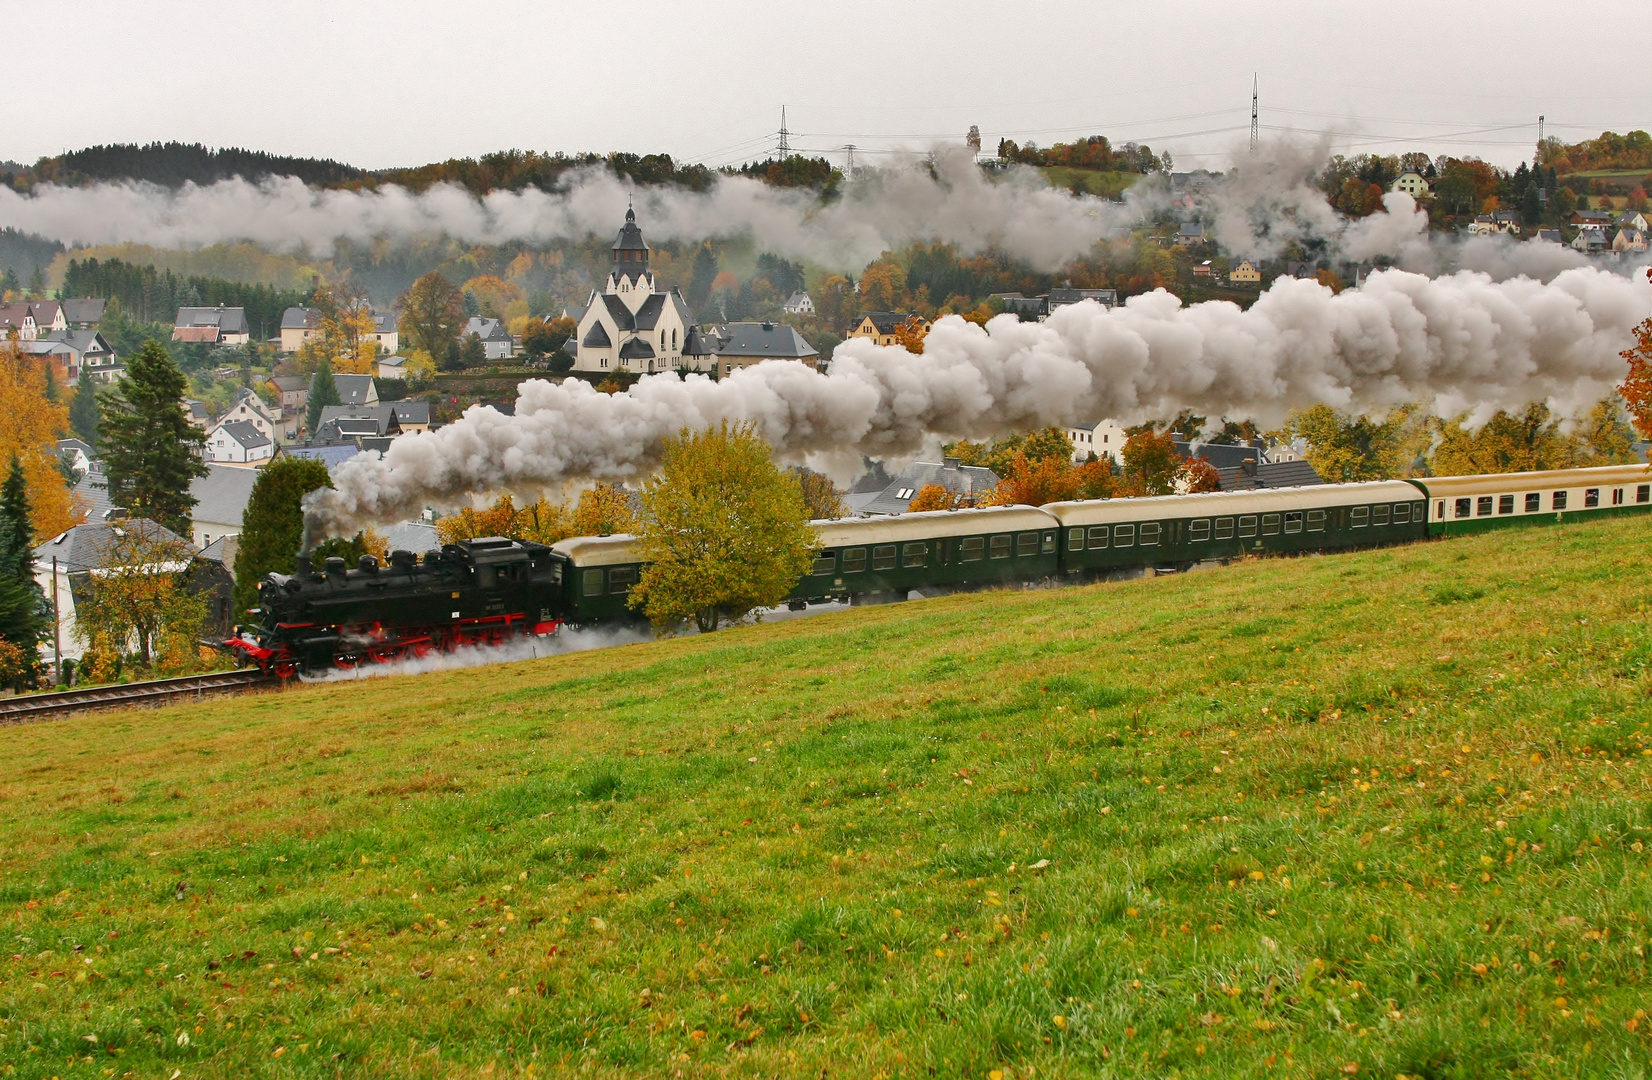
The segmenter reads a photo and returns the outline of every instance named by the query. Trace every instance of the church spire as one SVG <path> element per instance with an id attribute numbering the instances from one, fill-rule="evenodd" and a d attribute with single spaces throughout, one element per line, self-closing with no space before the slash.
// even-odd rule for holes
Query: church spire
<path id="1" fill-rule="evenodd" d="M 641 229 L 636 223 L 636 215 L 628 197 L 628 207 L 625 221 L 612 248 L 612 274 L 616 281 L 626 278 L 638 279 L 648 272 L 648 266 L 650 250 L 642 235 Z"/>

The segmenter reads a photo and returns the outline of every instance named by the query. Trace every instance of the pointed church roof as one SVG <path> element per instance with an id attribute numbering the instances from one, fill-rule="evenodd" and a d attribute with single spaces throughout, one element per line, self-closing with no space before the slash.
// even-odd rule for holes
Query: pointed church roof
<path id="1" fill-rule="evenodd" d="M 613 251 L 630 250 L 649 251 L 649 247 L 643 239 L 641 229 L 636 223 L 634 209 L 628 208 L 626 216 L 626 223 L 621 229 L 613 247 Z"/>

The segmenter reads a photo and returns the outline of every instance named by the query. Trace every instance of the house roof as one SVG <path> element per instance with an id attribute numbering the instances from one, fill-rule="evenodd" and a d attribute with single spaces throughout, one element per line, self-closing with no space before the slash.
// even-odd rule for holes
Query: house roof
<path id="1" fill-rule="evenodd" d="M 625 223 L 621 228 L 612 249 L 617 252 L 623 250 L 637 250 L 646 251 L 650 250 L 643 238 L 640 228 L 636 223 L 634 209 L 628 208 Z"/>
<path id="2" fill-rule="evenodd" d="M 275 376 L 270 380 L 280 392 L 307 391 L 310 384 L 310 378 L 305 376 L 289 376 Z"/>
<path id="3" fill-rule="evenodd" d="M 1203 238 L 1205 234 L 1204 225 L 1199 222 L 1184 222 L 1180 224 L 1177 235 L 1179 237 L 1196 237 Z"/>
<path id="4" fill-rule="evenodd" d="M 785 303 L 785 308 L 789 310 L 795 310 L 801 307 L 805 301 L 812 306 L 812 299 L 809 294 L 803 291 L 797 291 L 792 294 Z"/>
<path id="5" fill-rule="evenodd" d="M 294 329 L 306 330 L 315 328 L 320 324 L 321 312 L 317 309 L 299 306 L 285 308 L 279 328 L 283 330 Z"/>
<path id="6" fill-rule="evenodd" d="M 621 359 L 644 359 L 653 358 L 656 354 L 651 344 L 645 338 L 633 337 L 626 340 L 621 346 L 618 354 Z"/>
<path id="7" fill-rule="evenodd" d="M 331 471 L 339 465 L 360 453 L 360 449 L 354 444 L 329 446 L 293 447 L 284 447 L 280 453 L 299 459 L 321 461 Z"/>
<path id="8" fill-rule="evenodd" d="M 511 336 L 500 319 L 474 316 L 468 319 L 463 332 L 464 336 L 475 334 L 484 341 L 493 341 L 510 340 Z"/>
<path id="9" fill-rule="evenodd" d="M 627 331 L 636 329 L 634 315 L 617 294 L 603 293 L 600 298 L 617 327 L 621 330 Z"/>
<path id="10" fill-rule="evenodd" d="M 239 534 L 222 535 L 210 543 L 199 553 L 201 559 L 217 563 L 233 574 L 233 567 L 238 548 Z"/>
<path id="11" fill-rule="evenodd" d="M 215 326 L 178 326 L 173 331 L 172 340 L 188 343 L 215 343 L 218 339 L 222 330 Z"/>
<path id="12" fill-rule="evenodd" d="M 788 325 L 769 322 L 739 322 L 716 325 L 715 330 L 718 340 L 716 355 L 727 357 L 750 357 L 788 359 L 818 356 L 818 351 L 806 341 L 796 329 Z"/>
<path id="13" fill-rule="evenodd" d="M 404 366 L 409 358 L 401 355 L 394 355 L 389 357 L 379 358 L 378 363 L 381 367 L 386 366 L 397 368 Z"/>
<path id="14" fill-rule="evenodd" d="M 58 571 L 70 574 L 103 569 L 110 565 L 110 550 L 119 538 L 131 532 L 149 539 L 178 544 L 192 556 L 199 551 L 195 546 L 159 524 L 147 519 L 121 519 L 113 521 L 78 525 L 34 548 L 35 565 L 50 566 L 55 557 Z"/>
<path id="15" fill-rule="evenodd" d="M 371 375 L 357 374 L 334 374 L 334 380 L 340 397 L 344 406 L 353 406 L 366 405 L 370 396 L 376 398 L 376 392 Z"/>
<path id="16" fill-rule="evenodd" d="M 380 334 L 386 334 L 398 332 L 398 323 L 396 317 L 392 314 L 383 314 L 375 312 L 370 312 L 375 325 L 375 331 Z"/>
<path id="17" fill-rule="evenodd" d="M 1258 445 L 1201 443 L 1191 444 L 1178 438 L 1173 442 L 1178 453 L 1187 458 L 1203 458 L 1219 470 L 1238 468 L 1243 460 L 1260 461 L 1263 455 L 1262 448 Z"/>
<path id="18" fill-rule="evenodd" d="M 77 450 L 89 457 L 95 456 L 92 447 L 82 440 L 75 438 L 58 439 L 56 446 L 59 453 L 72 450 Z"/>
<path id="19" fill-rule="evenodd" d="M 940 485 L 955 495 L 972 495 L 987 491 L 997 486 L 1001 478 L 988 468 L 956 464 L 955 460 L 941 463 L 916 462 L 900 472 L 880 494 L 863 507 L 861 512 L 868 514 L 905 514 L 917 491 L 928 485 Z"/>
<path id="20" fill-rule="evenodd" d="M 711 356 L 717 353 L 718 340 L 715 334 L 703 330 L 697 326 L 690 325 L 685 337 L 683 353 L 688 356 Z"/>
<path id="21" fill-rule="evenodd" d="M 404 424 L 429 425 L 429 403 L 421 401 L 399 401 L 368 406 L 323 406 L 318 423 L 318 428 L 336 420 L 371 420 L 378 426 L 374 434 L 382 434 L 390 425 L 390 420 L 393 415 L 398 425 Z"/>
<path id="22" fill-rule="evenodd" d="M 203 522 L 239 529 L 254 486 L 260 474 L 259 470 L 207 463 L 208 474 L 191 480 L 190 493 L 197 501 L 190 515 L 195 522 Z"/>
<path id="23" fill-rule="evenodd" d="M 1115 306 L 1117 299 L 1116 289 L 1092 289 L 1052 288 L 1047 296 L 1047 303 L 1050 308 L 1078 303 L 1084 300 L 1094 300 L 1108 307 Z M 1204 265 L 1209 265 L 1208 260 Z"/>
<path id="24" fill-rule="evenodd" d="M 1612 221 L 1612 214 L 1607 211 L 1585 210 L 1578 210 L 1573 213 L 1573 218 L 1584 223 L 1605 225 Z"/>
<path id="25" fill-rule="evenodd" d="M 78 355 L 83 355 L 88 352 L 112 352 L 112 349 L 97 329 L 81 329 L 72 328 L 59 331 L 50 331 L 43 335 L 42 339 L 63 342 Z"/>
<path id="26" fill-rule="evenodd" d="M 262 434 L 250 421 L 235 420 L 222 422 L 215 430 L 231 437 L 244 448 L 249 450 L 271 445 L 271 440 Z"/>
<path id="27" fill-rule="evenodd" d="M 884 335 L 890 334 L 911 316 L 903 313 L 880 311 L 864 312 L 862 321 L 870 320 L 878 333 Z"/>
<path id="28" fill-rule="evenodd" d="M 1253 474 L 1246 471 L 1244 467 L 1218 468 L 1219 483 L 1222 491 L 1232 491 L 1300 487 L 1320 485 L 1326 483 L 1307 461 L 1299 459 L 1295 461 L 1258 464 Z"/>
<path id="29" fill-rule="evenodd" d="M 88 471 L 82 476 L 72 489 L 72 501 L 74 505 L 85 510 L 87 522 L 103 521 L 114 507 L 108 496 L 106 476 L 102 472 L 101 462 L 94 458 L 90 462 Z"/>
<path id="30" fill-rule="evenodd" d="M 101 320 L 107 305 L 107 300 L 99 298 L 70 298 L 61 302 L 65 320 L 71 324 L 89 323 L 94 325 Z"/>
<path id="31" fill-rule="evenodd" d="M 633 318 L 636 330 L 651 330 L 655 329 L 660 315 L 664 309 L 667 294 L 656 292 L 649 295 L 639 307 Z"/>
<path id="32" fill-rule="evenodd" d="M 583 320 L 584 316 L 590 305 L 567 305 L 563 310 L 563 316 L 571 319 L 577 324 Z"/>
<path id="33" fill-rule="evenodd" d="M 442 545 L 434 525 L 411 521 L 405 521 L 381 530 L 386 539 L 389 550 L 405 550 L 414 552 L 441 551 Z"/>
<path id="34" fill-rule="evenodd" d="M 175 328 L 213 327 L 225 334 L 237 334 L 249 332 L 243 307 L 226 307 L 221 305 L 214 307 L 179 307 Z"/>
<path id="35" fill-rule="evenodd" d="M 27 318 L 32 317 L 37 326 L 49 326 L 55 319 L 59 306 L 58 301 L 26 300 L 0 306 L 0 326 L 9 325 L 21 326 Z"/>

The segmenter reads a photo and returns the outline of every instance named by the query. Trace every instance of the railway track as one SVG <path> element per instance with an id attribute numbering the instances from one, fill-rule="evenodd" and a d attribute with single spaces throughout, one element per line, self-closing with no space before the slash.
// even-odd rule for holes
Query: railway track
<path id="1" fill-rule="evenodd" d="M 263 687 L 277 688 L 282 681 L 251 668 L 232 671 L 22 696 L 0 699 L 0 725 L 17 724 L 88 711 L 139 706 L 155 706 L 225 694 L 246 692 Z"/>

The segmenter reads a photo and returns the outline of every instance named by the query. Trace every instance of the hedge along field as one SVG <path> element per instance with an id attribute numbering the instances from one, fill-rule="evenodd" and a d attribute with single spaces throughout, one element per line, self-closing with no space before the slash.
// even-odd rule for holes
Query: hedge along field
<path id="1" fill-rule="evenodd" d="M 1644 520 L 1521 530 L 1337 557 L 1257 561 L 1169 579 L 945 598 L 491 668 L 346 684 L 0 730 L 0 1072 L 9 1077 L 774 1076 L 1644 1076 L 1648 1057 L 1649 668 Z"/>

